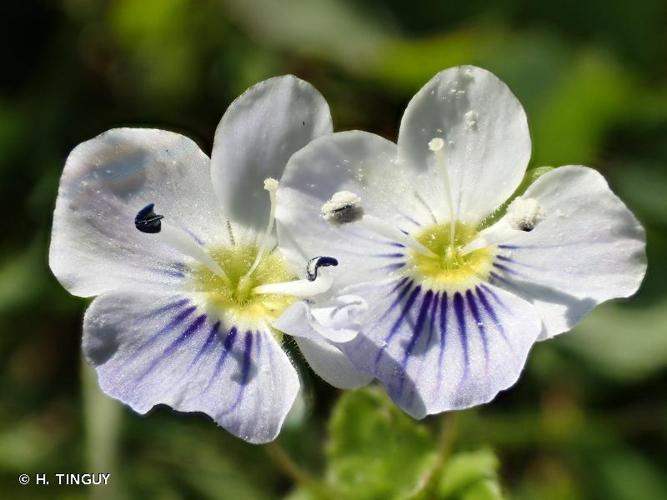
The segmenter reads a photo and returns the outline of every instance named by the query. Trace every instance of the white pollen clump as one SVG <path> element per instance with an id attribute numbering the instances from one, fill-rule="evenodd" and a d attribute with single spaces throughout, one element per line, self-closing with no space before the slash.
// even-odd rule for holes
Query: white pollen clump
<path id="1" fill-rule="evenodd" d="M 432 139 L 431 139 L 428 144 L 429 149 L 434 152 L 439 151 L 443 149 L 445 145 L 445 141 L 442 138 L 436 137 Z"/>
<path id="2" fill-rule="evenodd" d="M 329 200 L 322 205 L 321 212 L 323 218 L 329 222 L 336 224 L 344 224 L 357 221 L 363 217 L 363 208 L 361 205 L 361 198 L 354 193 L 347 191 L 340 191 L 335 193 Z"/>
<path id="3" fill-rule="evenodd" d="M 264 180 L 264 188 L 265 190 L 270 192 L 278 190 L 279 184 L 278 180 L 269 177 Z"/>
<path id="4" fill-rule="evenodd" d="M 510 226 L 515 229 L 528 232 L 533 230 L 537 224 L 543 220 L 545 216 L 545 212 L 536 199 L 530 198 L 517 198 L 509 204 L 507 211 L 507 216 Z"/>
<path id="5" fill-rule="evenodd" d="M 465 127 L 470 130 L 475 130 L 477 127 L 478 114 L 477 112 L 473 110 L 468 110 L 464 115 L 464 117 Z"/>

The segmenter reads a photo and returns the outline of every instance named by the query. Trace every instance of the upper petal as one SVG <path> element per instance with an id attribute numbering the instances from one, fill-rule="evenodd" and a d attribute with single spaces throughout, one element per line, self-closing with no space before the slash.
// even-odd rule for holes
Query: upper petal
<path id="1" fill-rule="evenodd" d="M 507 86 L 492 73 L 474 66 L 460 66 L 441 71 L 423 87 L 409 103 L 401 122 L 398 144 L 400 161 L 433 179 L 430 188 L 424 195 L 432 204 L 439 200 L 440 213 L 447 214 L 442 185 L 438 180 L 433 154 L 427 145 L 436 136 L 445 140 L 444 154 L 451 184 L 453 204 L 460 221 L 478 222 L 495 209 L 509 197 L 520 183 L 530 158 L 531 145 L 526 116 L 520 103 Z"/>
<path id="2" fill-rule="evenodd" d="M 230 432 L 252 443 L 268 442 L 276 437 L 299 389 L 298 375 L 269 330 L 241 330 L 234 326 L 224 326 L 188 297 L 120 291 L 105 294 L 95 299 L 85 314 L 83 346 L 85 354 L 98 373 L 99 383 L 104 392 L 130 406 L 139 413 L 145 413 L 158 404 L 165 404 L 183 412 L 204 412 Z"/>
<path id="3" fill-rule="evenodd" d="M 193 141 L 181 135 L 161 130 L 145 129 L 113 129 L 75 147 L 68 158 L 61 178 L 54 216 L 49 262 L 53 272 L 66 289 L 75 295 L 90 296 L 120 287 L 140 283 L 145 287 L 176 283 L 182 276 L 183 256 L 174 251 L 154 235 L 135 230 L 134 219 L 138 211 L 153 202 L 156 211 L 165 216 L 165 220 L 189 233 L 194 239 L 208 241 L 218 239 L 224 234 L 224 226 L 210 182 L 209 159 Z"/>
<path id="4" fill-rule="evenodd" d="M 337 191 L 350 191 L 360 196 L 364 212 L 384 220 L 400 229 L 411 231 L 430 221 L 430 213 L 415 192 L 410 173 L 399 168 L 396 163 L 396 145 L 376 135 L 359 131 L 351 131 L 334 134 L 317 139 L 293 156 L 289 162 L 277 193 L 277 208 L 276 215 L 279 241 L 283 252 L 296 264 L 311 257 L 325 255 L 335 257 L 340 262 L 333 275 L 338 286 L 386 276 L 390 270 L 400 268 L 405 260 L 405 246 L 371 232 L 358 223 L 334 226 L 321 216 L 321 207 Z"/>
<path id="5" fill-rule="evenodd" d="M 310 84 L 293 76 L 289 75 L 269 79 L 250 88 L 230 105 L 217 128 L 213 147 L 211 173 L 215 191 L 223 207 L 225 215 L 235 222 L 257 229 L 265 226 L 269 211 L 269 199 L 263 187 L 263 181 L 268 177 L 280 179 L 288 159 L 296 152 L 315 138 L 332 131 L 332 124 L 328 105 L 319 92 Z"/>
<path id="6" fill-rule="evenodd" d="M 558 168 L 544 175 L 528 188 L 523 197 L 537 200 L 544 211 L 544 219 L 530 232 L 521 232 L 507 244 L 501 246 L 493 276 L 497 284 L 520 295 L 534 304 L 544 323 L 543 339 L 570 329 L 597 304 L 613 298 L 630 296 L 636 292 L 646 272 L 645 233 L 641 225 L 619 198 L 611 191 L 605 179 L 595 170 L 580 166 L 567 166 Z"/>

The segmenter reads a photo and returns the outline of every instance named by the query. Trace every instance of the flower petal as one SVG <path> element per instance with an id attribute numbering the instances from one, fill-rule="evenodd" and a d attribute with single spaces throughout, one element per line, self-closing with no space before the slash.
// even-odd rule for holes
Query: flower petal
<path id="1" fill-rule="evenodd" d="M 341 346 L 357 368 L 373 375 L 381 381 L 394 401 L 413 417 L 422 418 L 428 414 L 470 407 L 490 401 L 501 391 L 515 384 L 524 365 L 530 348 L 538 336 L 541 325 L 534 308 L 526 301 L 491 285 L 482 285 L 473 290 L 451 294 L 423 289 L 406 277 L 391 284 L 366 284 L 350 287 L 351 291 L 365 298 L 371 306 L 364 321 L 363 332 L 351 342 Z"/>
<path id="2" fill-rule="evenodd" d="M 358 332 L 347 328 L 343 328 L 340 321 L 328 321 L 323 325 L 313 314 L 314 309 L 302 301 L 290 306 L 272 326 L 293 337 L 311 368 L 324 380 L 335 387 L 343 389 L 350 389 L 360 387 L 369 383 L 372 377 L 361 372 L 352 365 L 346 355 L 331 342 L 348 342 L 356 336 Z M 326 312 L 318 311 L 323 316 L 329 317 L 329 307 L 325 307 Z M 352 305 L 359 312 L 366 309 Z M 357 326 L 354 322 L 351 326 Z"/>
<path id="3" fill-rule="evenodd" d="M 518 236 L 500 247 L 493 276 L 497 284 L 523 297 L 533 303 L 544 323 L 542 338 L 548 338 L 570 329 L 586 314 L 600 303 L 613 298 L 630 296 L 636 292 L 646 272 L 645 233 L 641 225 L 619 198 L 611 191 L 605 179 L 593 169 L 579 166 L 568 166 L 558 168 L 544 175 L 528 188 L 523 197 L 536 199 L 544 211 L 544 219 L 530 232 L 520 232 Z"/>
<path id="4" fill-rule="evenodd" d="M 91 296 L 121 287 L 140 283 L 144 287 L 160 287 L 176 283 L 181 279 L 185 258 L 165 244 L 156 235 L 143 233 L 135 229 L 134 221 L 137 211 L 154 202 L 156 211 L 165 216 L 165 222 L 181 227 L 196 239 L 205 240 L 218 239 L 224 232 L 224 225 L 216 209 L 217 203 L 210 184 L 209 161 L 194 142 L 183 136 L 168 131 L 143 129 L 113 129 L 76 147 L 68 157 L 61 180 L 55 211 L 50 252 L 50 267 L 63 286 L 77 296 Z"/>
<path id="5" fill-rule="evenodd" d="M 328 383 L 333 386 L 340 389 L 354 389 L 367 385 L 372 380 L 372 376 L 362 373 L 353 366 L 346 355 L 337 347 L 321 339 L 314 337 L 307 338 L 303 337 L 295 337 L 295 340 L 306 360 L 315 373 Z"/>
<path id="6" fill-rule="evenodd" d="M 159 295 L 120 291 L 103 295 L 94 300 L 85 314 L 83 348 L 90 363 L 96 368 L 100 385 L 103 391 L 143 414 L 159 403 L 183 412 L 204 412 L 230 432 L 252 443 L 268 442 L 276 437 L 299 389 L 298 375 L 269 330 L 249 331 L 222 325 L 186 297 Z"/>
<path id="7" fill-rule="evenodd" d="M 313 139 L 332 132 L 332 124 L 328 105 L 319 92 L 309 84 L 292 75 L 268 79 L 252 87 L 234 101 L 224 115 L 216 131 L 212 155 L 212 177 L 215 191 L 223 205 L 224 214 L 234 222 L 259 230 L 265 227 L 269 211 L 269 199 L 263 187 L 263 182 L 268 176 L 279 180 L 290 156 Z"/>
<path id="8" fill-rule="evenodd" d="M 314 256 L 328 255 L 338 259 L 339 265 L 332 274 L 338 286 L 378 278 L 385 278 L 388 272 L 401 268 L 405 260 L 405 247 L 401 244 L 373 233 L 357 222 L 335 226 L 325 220 L 320 213 L 321 206 L 339 191 L 349 191 L 360 196 L 364 212 L 383 219 L 399 228 L 413 231 L 421 225 L 430 223 L 430 212 L 411 191 L 412 181 L 396 165 L 396 145 L 376 135 L 359 131 L 338 133 L 317 139 L 293 156 L 289 162 L 277 193 L 277 205 L 278 236 L 282 251 L 296 265 Z"/>
<path id="9" fill-rule="evenodd" d="M 430 188 L 422 194 L 434 206 L 440 199 L 437 208 L 441 214 L 448 215 L 442 184 L 434 180 L 441 176 L 436 173 L 433 154 L 427 145 L 434 137 L 445 139 L 444 155 L 451 185 L 454 208 L 462 221 L 478 222 L 502 204 L 513 192 L 521 181 L 530 158 L 531 145 L 526 116 L 520 103 L 505 84 L 490 72 L 474 66 L 459 66 L 440 72 L 423 87 L 409 103 L 401 123 L 398 144 L 400 161 L 431 179 Z"/>

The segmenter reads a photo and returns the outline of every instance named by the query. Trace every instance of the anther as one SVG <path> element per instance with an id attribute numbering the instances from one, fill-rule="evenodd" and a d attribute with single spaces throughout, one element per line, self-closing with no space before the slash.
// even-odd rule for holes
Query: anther
<path id="1" fill-rule="evenodd" d="M 135 226 L 140 232 L 151 234 L 159 233 L 161 230 L 161 220 L 165 217 L 154 212 L 154 204 L 152 203 L 146 206 L 138 212 L 135 218 Z"/>
<path id="2" fill-rule="evenodd" d="M 354 222 L 359 220 L 363 217 L 364 213 L 360 197 L 354 193 L 347 191 L 339 191 L 334 194 L 331 199 L 322 205 L 321 210 L 322 216 L 329 222 L 336 224 L 344 224 Z"/>
<path id="3" fill-rule="evenodd" d="M 346 191 L 338 191 L 329 200 L 322 205 L 321 212 L 325 220 L 337 226 L 353 223 L 357 223 L 363 226 L 372 232 L 381 236 L 401 243 L 424 255 L 434 256 L 433 252 L 419 242 L 402 232 L 397 228 L 383 220 L 379 218 L 365 213 L 361 204 L 361 198 L 356 194 Z"/>
<path id="4" fill-rule="evenodd" d="M 338 260 L 332 257 L 324 256 L 319 256 L 313 258 L 308 261 L 306 268 L 307 277 L 309 281 L 314 281 L 317 279 L 318 271 L 321 267 L 338 266 Z"/>
<path id="5" fill-rule="evenodd" d="M 538 201 L 532 198 L 517 198 L 509 204 L 507 211 L 508 223 L 515 229 L 527 232 L 532 231 L 536 226 L 540 222 L 544 219 L 545 213 Z"/>

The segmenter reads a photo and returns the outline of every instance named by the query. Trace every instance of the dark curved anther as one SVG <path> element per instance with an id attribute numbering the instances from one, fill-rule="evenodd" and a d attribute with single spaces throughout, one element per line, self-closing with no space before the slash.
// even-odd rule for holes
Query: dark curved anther
<path id="1" fill-rule="evenodd" d="M 161 221 L 164 217 L 154 212 L 154 205 L 152 202 L 138 212 L 135 218 L 135 226 L 140 232 L 152 234 L 159 233 L 161 229 Z"/>
<path id="2" fill-rule="evenodd" d="M 318 270 L 322 267 L 337 266 L 338 264 L 338 260 L 332 257 L 324 256 L 320 256 L 312 258 L 308 261 L 306 270 L 307 274 L 308 281 L 314 281 L 317 277 Z"/>

